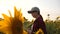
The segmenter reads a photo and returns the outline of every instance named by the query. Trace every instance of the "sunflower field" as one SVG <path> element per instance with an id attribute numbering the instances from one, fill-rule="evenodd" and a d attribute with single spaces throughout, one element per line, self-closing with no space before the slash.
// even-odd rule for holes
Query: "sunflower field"
<path id="1" fill-rule="evenodd" d="M 33 19 L 31 22 L 29 21 L 24 17 L 23 16 L 21 10 L 22 9 L 18 10 L 17 10 L 15 6 L 14 9 L 14 17 L 12 17 L 12 15 L 9 9 L 8 11 L 10 15 L 10 16 L 5 15 L 7 14 L 3 14 L 1 15 L 5 18 L 4 19 L 0 19 L 0 34 L 28 34 L 27 29 L 30 28 L 33 22 Z M 44 21 L 46 25 L 47 33 L 48 34 L 60 34 L 60 19 L 56 19 L 55 21 L 51 20 L 46 20 Z M 40 29 L 34 34 L 44 34 L 44 32 Z"/>

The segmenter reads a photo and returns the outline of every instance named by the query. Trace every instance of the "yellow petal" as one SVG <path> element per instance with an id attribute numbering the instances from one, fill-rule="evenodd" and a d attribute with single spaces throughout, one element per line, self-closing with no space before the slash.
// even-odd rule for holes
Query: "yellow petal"
<path id="1" fill-rule="evenodd" d="M 2 14 L 4 18 L 5 21 L 9 23 L 11 22 L 10 19 L 10 17 L 4 14 Z"/>
<path id="2" fill-rule="evenodd" d="M 9 9 L 8 11 L 11 18 L 12 16 L 12 15 Z"/>
<path id="3" fill-rule="evenodd" d="M 16 8 L 15 6 L 14 9 L 14 17 L 17 18 L 19 17 L 19 12 Z"/>
<path id="4" fill-rule="evenodd" d="M 19 20 L 22 20 L 20 21 L 24 22 L 24 18 L 22 14 L 21 9 L 20 9 Z"/>

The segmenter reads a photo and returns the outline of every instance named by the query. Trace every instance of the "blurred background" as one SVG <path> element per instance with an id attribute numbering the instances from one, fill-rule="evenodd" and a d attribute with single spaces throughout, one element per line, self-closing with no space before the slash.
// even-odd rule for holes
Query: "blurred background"
<path id="1" fill-rule="evenodd" d="M 14 6 L 16 6 L 17 9 L 20 10 L 20 7 L 22 9 L 22 14 L 23 14 L 25 21 L 24 21 L 23 26 L 24 26 L 24 30 L 27 30 L 28 27 L 31 27 L 32 23 L 34 22 L 34 18 L 31 16 L 32 15 L 27 13 L 28 10 L 30 10 L 31 8 L 36 6 L 36 7 L 39 7 L 41 15 L 43 16 L 44 21 L 46 25 L 47 30 L 48 34 L 60 34 L 60 0 L 0 0 L 0 32 L 2 32 L 2 29 L 3 29 L 8 27 L 6 27 L 7 25 L 5 23 L 1 22 L 2 21 L 5 19 L 3 18 L 2 13 L 3 13 L 9 16 L 8 10 L 10 10 L 10 12 L 11 12 L 13 17 L 14 17 Z M 5 24 L 4 26 L 3 24 Z M 3 33 L 5 33 L 4 31 Z M 5 25 L 6 25 L 6 26 Z M 5 31 L 6 31 L 6 30 Z"/>

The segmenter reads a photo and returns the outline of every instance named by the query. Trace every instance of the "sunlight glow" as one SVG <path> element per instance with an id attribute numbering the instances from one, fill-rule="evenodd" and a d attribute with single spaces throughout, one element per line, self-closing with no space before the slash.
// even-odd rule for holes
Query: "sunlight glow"
<path id="1" fill-rule="evenodd" d="M 42 15 L 45 21 L 46 17 L 47 19 L 47 14 L 50 14 L 51 16 L 50 15 L 51 19 L 55 19 L 57 17 L 55 16 L 60 16 L 59 10 L 60 12 L 59 8 L 60 10 L 59 6 L 60 8 L 59 0 L 45 0 L 47 1 L 43 0 L 0 0 L 0 18 L 3 18 L 1 14 L 4 13 L 8 15 L 9 16 L 8 10 L 11 10 L 12 16 L 14 15 L 13 12 L 14 14 L 14 9 L 13 9 L 15 5 L 19 11 L 20 7 L 22 10 L 23 16 L 29 20 L 31 21 L 33 18 L 29 13 L 28 15 L 27 11 L 31 9 L 31 8 L 35 6 L 39 7 L 41 12 L 40 12 Z"/>

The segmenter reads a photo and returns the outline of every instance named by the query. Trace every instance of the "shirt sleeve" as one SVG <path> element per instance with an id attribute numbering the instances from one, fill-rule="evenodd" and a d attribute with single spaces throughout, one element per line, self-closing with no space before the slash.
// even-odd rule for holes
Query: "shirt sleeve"
<path id="1" fill-rule="evenodd" d="M 41 19 L 39 19 L 38 22 L 39 25 L 36 27 L 43 29 L 41 30 L 45 33 L 43 34 L 47 34 L 46 27 L 44 21 Z"/>
<path id="2" fill-rule="evenodd" d="M 33 28 L 33 32 L 35 32 L 39 30 L 40 27 L 41 29 L 42 25 L 42 20 L 39 20 L 39 19 L 35 21 Z"/>

